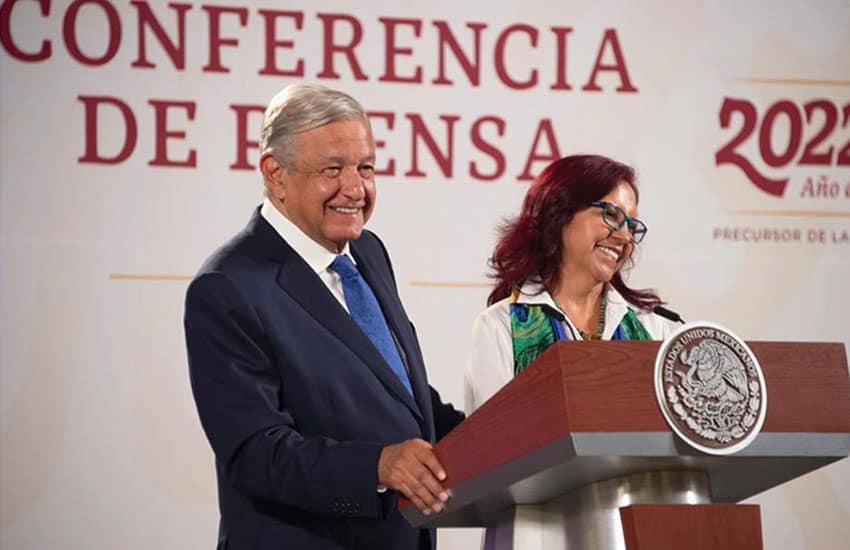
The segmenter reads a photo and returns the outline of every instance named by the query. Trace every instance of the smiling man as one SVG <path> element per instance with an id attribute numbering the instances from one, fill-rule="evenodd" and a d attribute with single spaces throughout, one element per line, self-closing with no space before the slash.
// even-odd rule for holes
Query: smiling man
<path id="1" fill-rule="evenodd" d="M 219 548 L 283 549 L 296 548 L 325 549 L 353 548 L 398 550 L 435 548 L 434 531 L 412 529 L 395 507 L 400 492 L 425 513 L 439 512 L 449 496 L 442 484 L 446 474 L 430 447 L 464 418 L 462 414 L 444 403 L 428 383 L 416 335 L 398 297 L 391 264 L 381 241 L 364 227 L 375 208 L 374 143 L 366 113 L 351 96 L 318 85 L 290 85 L 273 98 L 266 111 L 260 141 L 260 165 L 266 196 L 245 229 L 209 258 L 187 290 L 185 324 L 191 383 L 201 422 L 215 454 L 220 508 Z"/>

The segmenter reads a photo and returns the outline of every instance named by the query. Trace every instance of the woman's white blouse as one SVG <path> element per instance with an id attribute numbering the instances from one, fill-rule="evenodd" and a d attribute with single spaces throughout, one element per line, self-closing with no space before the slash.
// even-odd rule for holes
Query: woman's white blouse
<path id="1" fill-rule="evenodd" d="M 513 349 L 510 318 L 510 298 L 506 298 L 487 308 L 474 321 L 468 362 L 464 378 L 466 413 L 470 414 L 513 378 Z M 609 286 L 607 291 L 606 322 L 602 336 L 606 340 L 610 340 L 628 310 L 627 301 L 614 289 Z M 677 328 L 676 324 L 651 312 L 635 309 L 636 316 L 654 340 L 663 340 Z M 527 282 L 520 289 L 519 303 L 548 305 L 556 310 L 560 310 L 551 296 L 539 283 Z M 565 318 L 565 331 L 569 339 L 578 334 L 578 330 L 570 319 Z"/>

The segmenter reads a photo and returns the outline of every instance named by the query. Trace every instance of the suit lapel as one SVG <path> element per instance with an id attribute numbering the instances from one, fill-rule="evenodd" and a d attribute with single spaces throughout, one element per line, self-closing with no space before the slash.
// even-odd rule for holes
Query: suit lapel
<path id="1" fill-rule="evenodd" d="M 310 315 L 356 354 L 367 367 L 421 420 L 422 416 L 418 407 L 406 389 L 369 339 L 365 335 L 317 275 L 257 212 L 249 225 L 249 230 L 258 242 L 258 249 L 272 254 L 273 258 L 280 264 L 277 280 L 278 285 Z M 385 303 L 371 281 L 367 279 L 382 306 L 386 308 Z"/>

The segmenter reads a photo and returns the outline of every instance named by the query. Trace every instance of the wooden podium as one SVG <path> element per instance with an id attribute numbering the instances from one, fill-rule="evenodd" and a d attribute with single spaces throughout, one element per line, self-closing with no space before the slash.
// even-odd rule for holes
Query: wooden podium
<path id="1" fill-rule="evenodd" d="M 436 453 L 449 474 L 445 484 L 454 494 L 442 514 L 425 516 L 407 501 L 400 502 L 401 513 L 415 526 L 497 526 L 520 504 L 546 504 L 564 516 L 564 544 L 570 548 L 626 548 L 630 550 L 681 548 L 762 549 L 759 507 L 732 504 L 850 455 L 850 378 L 844 344 L 748 342 L 762 367 L 767 385 L 767 415 L 761 432 L 748 447 L 730 456 L 710 456 L 685 445 L 668 427 L 657 404 L 653 378 L 655 357 L 661 342 L 604 342 L 558 342 L 436 445 Z"/>

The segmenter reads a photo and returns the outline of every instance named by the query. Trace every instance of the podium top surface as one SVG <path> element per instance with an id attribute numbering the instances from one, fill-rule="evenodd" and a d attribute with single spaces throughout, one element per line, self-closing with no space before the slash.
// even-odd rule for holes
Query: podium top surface
<path id="1" fill-rule="evenodd" d="M 434 447 L 449 476 L 446 484 L 454 495 L 442 515 L 422 517 L 414 507 L 402 504 L 402 513 L 415 525 L 457 526 L 489 524 L 500 510 L 512 504 L 542 502 L 592 482 L 640 472 L 662 470 L 696 470 L 708 472 L 714 502 L 736 502 L 850 454 L 850 377 L 843 343 L 747 342 L 763 367 L 769 404 L 763 430 L 749 447 L 726 457 L 708 456 L 684 444 L 670 430 L 656 402 L 653 377 L 655 357 L 661 342 L 559 342 L 548 349 L 537 361 L 498 392 Z"/>

